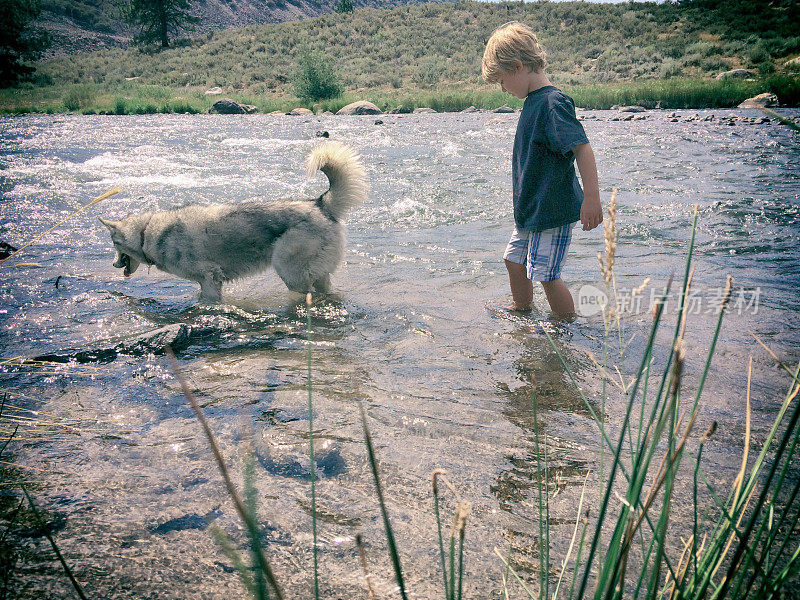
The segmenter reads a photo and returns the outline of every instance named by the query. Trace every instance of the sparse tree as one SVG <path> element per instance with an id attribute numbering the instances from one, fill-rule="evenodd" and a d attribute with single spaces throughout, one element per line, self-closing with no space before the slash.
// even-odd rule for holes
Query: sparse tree
<path id="1" fill-rule="evenodd" d="M 340 13 L 350 13 L 354 11 L 352 0 L 338 0 L 334 7 L 334 11 Z"/>
<path id="2" fill-rule="evenodd" d="M 139 43 L 158 43 L 163 48 L 169 47 L 170 38 L 182 31 L 188 31 L 198 19 L 190 14 L 191 0 L 129 0 L 126 10 L 126 18 L 131 25 L 140 28 L 140 32 L 135 39 Z"/>
<path id="3" fill-rule="evenodd" d="M 34 72 L 35 68 L 25 62 L 37 60 L 45 48 L 49 45 L 50 37 L 46 32 L 33 25 L 40 12 L 40 5 L 39 0 L 0 0 L 0 54 L 0 87 L 15 85 L 19 80 L 28 77 Z"/>

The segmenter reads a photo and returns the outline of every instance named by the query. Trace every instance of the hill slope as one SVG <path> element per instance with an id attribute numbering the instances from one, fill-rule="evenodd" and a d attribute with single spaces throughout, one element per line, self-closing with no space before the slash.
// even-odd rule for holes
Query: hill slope
<path id="1" fill-rule="evenodd" d="M 50 57 L 117 47 L 126 47 L 135 32 L 122 20 L 122 6 L 125 0 L 41 0 L 42 13 L 38 23 L 51 34 L 53 42 L 46 55 Z M 277 23 L 316 17 L 325 14 L 332 13 L 337 0 L 193 0 L 192 13 L 200 20 L 191 32 L 191 36 L 201 36 L 213 31 L 241 27 L 253 24 Z M 443 0 L 353 0 L 354 6 L 360 8 L 387 8 L 422 2 Z"/>
<path id="2" fill-rule="evenodd" d="M 730 68 L 745 67 L 765 75 L 782 68 L 786 57 L 800 50 L 800 37 L 787 37 L 775 31 L 753 31 L 754 19 L 726 23 L 722 18 L 699 19 L 702 14 L 684 5 L 645 3 L 597 4 L 582 2 L 488 3 L 463 0 L 457 3 L 411 5 L 392 9 L 362 9 L 346 15 L 330 14 L 300 21 L 221 31 L 191 41 L 188 45 L 150 54 L 134 49 L 116 49 L 48 61 L 40 66 L 45 78 L 58 85 L 89 82 L 106 86 L 122 85 L 127 78 L 137 77 L 137 82 L 183 88 L 220 86 L 240 93 L 286 97 L 292 95 L 291 81 L 299 53 L 308 48 L 321 51 L 333 59 L 347 90 L 435 89 L 444 86 L 454 89 L 481 89 L 480 61 L 486 39 L 497 26 L 515 18 L 535 27 L 548 51 L 549 69 L 559 84 L 598 83 L 629 79 L 710 76 Z"/>

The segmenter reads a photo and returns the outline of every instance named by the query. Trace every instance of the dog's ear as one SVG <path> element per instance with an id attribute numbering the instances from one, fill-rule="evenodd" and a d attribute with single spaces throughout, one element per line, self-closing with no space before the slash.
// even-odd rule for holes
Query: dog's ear
<path id="1" fill-rule="evenodd" d="M 119 230 L 119 221 L 115 221 L 103 219 L 104 218 L 99 218 L 99 221 L 108 228 L 111 233 Z"/>

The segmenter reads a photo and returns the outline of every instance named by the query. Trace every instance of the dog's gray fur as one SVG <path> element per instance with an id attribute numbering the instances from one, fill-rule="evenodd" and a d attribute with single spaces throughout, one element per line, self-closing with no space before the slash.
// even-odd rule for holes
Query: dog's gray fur
<path id="1" fill-rule="evenodd" d="M 200 283 L 202 300 L 216 302 L 220 300 L 222 283 L 262 272 L 271 264 L 290 290 L 304 294 L 313 290 L 327 292 L 330 288 L 330 276 L 342 260 L 346 243 L 343 219 L 349 209 L 365 200 L 367 192 L 366 172 L 358 155 L 348 147 L 336 142 L 325 142 L 312 150 L 307 158 L 308 176 L 321 169 L 330 182 L 329 190 L 316 199 L 284 199 L 262 203 L 252 202 L 235 205 L 188 206 L 175 210 L 131 215 L 119 221 L 100 219 L 110 232 L 117 254 L 114 266 L 123 269 L 126 277 L 131 275 L 141 263 L 157 266 L 160 270 Z"/>

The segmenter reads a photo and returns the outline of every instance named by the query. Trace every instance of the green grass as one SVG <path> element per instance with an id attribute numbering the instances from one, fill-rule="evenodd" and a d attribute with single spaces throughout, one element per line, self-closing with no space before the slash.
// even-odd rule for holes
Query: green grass
<path id="1" fill-rule="evenodd" d="M 747 98 L 763 92 L 779 92 L 784 104 L 797 104 L 800 99 L 800 78 L 776 77 L 753 81 L 685 79 L 651 80 L 636 82 L 617 82 L 593 85 L 567 85 L 562 88 L 575 100 L 577 107 L 589 109 L 608 109 L 616 105 L 639 105 L 649 108 L 659 107 L 668 109 L 732 108 Z M 78 84 L 62 87 L 0 90 L 0 113 L 55 113 L 104 114 L 205 113 L 220 96 L 206 96 L 203 90 L 128 83 L 117 88 L 104 89 L 97 85 Z M 304 107 L 319 112 L 325 111 L 336 112 L 345 105 L 358 100 L 369 100 L 385 111 L 398 108 L 403 112 L 410 112 L 419 107 L 429 107 L 441 112 L 456 112 L 472 106 L 490 110 L 505 105 L 521 109 L 522 101 L 498 90 L 469 90 L 443 87 L 436 91 L 407 89 L 397 90 L 366 90 L 361 93 L 348 92 L 338 98 L 316 102 L 292 97 L 276 98 L 243 93 L 225 94 L 238 102 L 256 106 L 262 114 L 277 111 L 287 112 L 296 107 Z"/>

